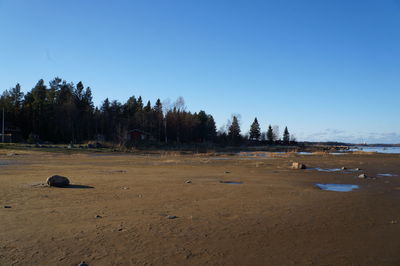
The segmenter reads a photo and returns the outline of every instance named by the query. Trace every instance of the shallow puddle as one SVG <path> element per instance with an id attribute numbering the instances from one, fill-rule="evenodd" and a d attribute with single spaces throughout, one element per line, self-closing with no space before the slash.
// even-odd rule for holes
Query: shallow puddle
<path id="1" fill-rule="evenodd" d="M 321 172 L 335 172 L 350 173 L 357 172 L 360 170 L 358 169 L 350 169 L 344 168 L 346 169 L 340 168 L 309 168 L 306 170 L 313 170 Z"/>
<path id="2" fill-rule="evenodd" d="M 220 183 L 227 184 L 243 184 L 243 182 L 229 181 L 220 181 Z"/>
<path id="3" fill-rule="evenodd" d="M 298 155 L 313 155 L 313 153 L 311 152 L 297 152 Z"/>
<path id="4" fill-rule="evenodd" d="M 310 168 L 307 170 L 314 170 L 322 172 L 335 172 L 344 171 L 340 168 L 325 168 L 327 169 L 323 168 Z"/>
<path id="5" fill-rule="evenodd" d="M 359 187 L 358 185 L 346 184 L 316 184 L 314 185 L 322 190 L 340 192 L 349 192 L 353 190 L 354 189 L 358 189 Z"/>
<path id="6" fill-rule="evenodd" d="M 377 176 L 384 177 L 394 177 L 399 175 L 387 173 L 383 173 L 381 174 L 377 174 Z"/>

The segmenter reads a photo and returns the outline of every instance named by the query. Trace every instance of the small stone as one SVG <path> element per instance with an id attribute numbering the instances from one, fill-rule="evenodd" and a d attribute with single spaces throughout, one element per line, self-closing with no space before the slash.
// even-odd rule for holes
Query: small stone
<path id="1" fill-rule="evenodd" d="M 184 182 L 188 184 L 192 183 L 192 181 L 191 180 L 187 180 L 187 181 Z"/>
<path id="2" fill-rule="evenodd" d="M 344 167 L 341 167 L 341 170 L 346 170 L 348 168 Z"/>
<path id="3" fill-rule="evenodd" d="M 362 169 L 358 168 L 355 168 L 355 171 L 360 171 Z"/>
<path id="4" fill-rule="evenodd" d="M 225 171 L 225 174 L 229 174 L 231 172 L 229 171 Z"/>
<path id="5" fill-rule="evenodd" d="M 292 168 L 295 169 L 305 169 L 307 168 L 306 165 L 298 162 L 293 162 L 292 164 Z"/>
<path id="6" fill-rule="evenodd" d="M 170 219 L 174 219 L 179 218 L 177 216 L 173 215 L 169 215 L 165 218 Z"/>
<path id="7" fill-rule="evenodd" d="M 5 205 L 4 208 L 8 208 L 9 209 L 13 207 L 6 205 Z"/>
<path id="8" fill-rule="evenodd" d="M 90 265 L 83 261 L 79 264 L 77 265 L 80 266 L 88 266 Z"/>
<path id="9" fill-rule="evenodd" d="M 102 216 L 98 215 L 96 215 L 95 218 L 102 218 Z"/>
<path id="10" fill-rule="evenodd" d="M 56 175 L 50 176 L 52 177 L 47 178 L 46 182 L 49 186 L 60 187 L 64 187 L 69 185 L 70 183 L 69 179 L 67 177 Z"/>
<path id="11" fill-rule="evenodd" d="M 363 179 L 367 178 L 367 175 L 365 174 L 360 174 L 358 177 L 358 178 Z"/>

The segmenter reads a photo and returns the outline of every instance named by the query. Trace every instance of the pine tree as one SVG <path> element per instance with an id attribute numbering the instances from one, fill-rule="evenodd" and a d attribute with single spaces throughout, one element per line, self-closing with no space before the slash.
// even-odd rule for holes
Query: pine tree
<path id="1" fill-rule="evenodd" d="M 283 138 L 283 143 L 287 145 L 288 144 L 290 143 L 290 135 L 288 130 L 286 126 L 284 131 Z"/>
<path id="2" fill-rule="evenodd" d="M 238 144 L 239 143 L 241 139 L 240 131 L 240 126 L 238 120 L 236 116 L 233 116 L 231 125 L 230 125 L 228 133 L 228 137 L 232 144 Z"/>
<path id="3" fill-rule="evenodd" d="M 250 128 L 250 140 L 259 140 L 259 139 L 261 135 L 260 128 L 257 118 L 255 118 L 253 123 L 252 124 Z"/>
<path id="4" fill-rule="evenodd" d="M 271 125 L 269 125 L 267 132 L 267 140 L 271 145 L 274 141 L 274 133 Z"/>

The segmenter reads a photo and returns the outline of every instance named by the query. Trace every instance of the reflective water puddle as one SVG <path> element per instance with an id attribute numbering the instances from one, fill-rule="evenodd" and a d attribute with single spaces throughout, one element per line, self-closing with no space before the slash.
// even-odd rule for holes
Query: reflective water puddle
<path id="1" fill-rule="evenodd" d="M 314 170 L 322 172 L 335 172 L 344 171 L 340 168 L 326 168 L 328 169 L 320 168 L 310 168 L 307 170 Z"/>
<path id="2" fill-rule="evenodd" d="M 359 171 L 359 169 L 351 169 L 343 168 L 345 169 L 341 168 L 309 168 L 306 170 L 313 170 L 323 172 L 337 172 L 350 173 Z"/>
<path id="3" fill-rule="evenodd" d="M 220 183 L 227 184 L 243 184 L 243 182 L 229 181 L 220 181 Z"/>
<path id="4" fill-rule="evenodd" d="M 359 187 L 358 185 L 346 184 L 316 184 L 314 185 L 322 190 L 340 192 L 349 192 L 353 190 L 354 189 L 358 189 Z"/>
<path id="5" fill-rule="evenodd" d="M 377 174 L 377 176 L 384 177 L 394 177 L 399 175 L 387 173 L 383 173 L 381 174 Z"/>

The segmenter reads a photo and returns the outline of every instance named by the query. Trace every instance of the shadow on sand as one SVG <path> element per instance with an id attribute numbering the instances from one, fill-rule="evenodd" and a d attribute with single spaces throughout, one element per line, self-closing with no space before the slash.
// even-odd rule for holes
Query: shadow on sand
<path id="1" fill-rule="evenodd" d="M 67 188 L 74 189 L 91 189 L 95 187 L 91 186 L 83 185 L 74 184 L 70 184 L 70 185 L 62 187 L 58 187 L 58 188 L 62 188 L 69 189 Z"/>

